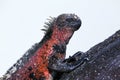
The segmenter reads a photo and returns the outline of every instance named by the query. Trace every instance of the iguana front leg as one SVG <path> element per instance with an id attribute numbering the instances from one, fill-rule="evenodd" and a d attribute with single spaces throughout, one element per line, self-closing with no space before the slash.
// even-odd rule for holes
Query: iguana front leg
<path id="1" fill-rule="evenodd" d="M 81 65 L 88 60 L 87 55 L 84 53 L 79 51 L 79 52 L 76 53 L 71 57 L 67 59 L 63 60 L 58 58 L 58 56 L 54 55 L 50 57 L 49 61 L 49 65 L 48 68 L 55 71 L 60 72 L 69 72 L 73 70 L 79 66 Z M 60 55 L 60 54 L 59 53 L 59 55 Z M 62 55 L 62 54 L 61 53 L 61 55 Z M 78 58 L 78 56 L 79 56 L 79 57 Z"/>

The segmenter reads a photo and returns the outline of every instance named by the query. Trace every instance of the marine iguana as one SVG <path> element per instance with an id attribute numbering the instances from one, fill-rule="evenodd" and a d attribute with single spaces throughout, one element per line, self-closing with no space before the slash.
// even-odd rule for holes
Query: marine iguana
<path id="1" fill-rule="evenodd" d="M 66 46 L 68 43 L 74 32 L 79 29 L 81 25 L 81 21 L 79 17 L 77 15 L 73 14 L 62 14 L 55 18 L 53 18 L 47 23 L 46 23 L 48 28 L 42 30 L 46 31 L 45 35 L 42 40 L 38 43 L 37 43 L 23 55 L 23 57 L 18 60 L 17 63 L 12 66 L 6 73 L 3 77 L 2 80 L 53 80 L 55 74 L 53 73 L 58 72 L 68 72 L 74 69 L 80 65 L 81 63 L 76 61 L 74 65 L 70 63 L 65 61 L 66 50 Z"/>

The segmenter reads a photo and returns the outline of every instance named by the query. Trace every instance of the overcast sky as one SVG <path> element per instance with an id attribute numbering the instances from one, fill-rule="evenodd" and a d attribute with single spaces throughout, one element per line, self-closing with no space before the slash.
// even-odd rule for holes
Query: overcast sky
<path id="1" fill-rule="evenodd" d="M 118 30 L 120 29 L 120 0 L 0 0 L 0 76 L 4 74 L 23 54 L 35 43 L 39 42 L 42 38 L 44 34 L 40 29 L 42 29 L 44 24 L 47 20 L 45 20 L 51 16 L 55 17 L 63 13 L 74 13 L 78 15 L 81 19 L 82 21 L 82 25 L 80 29 L 76 32 L 75 33 L 70 41 L 69 45 L 67 47 L 67 56 L 72 55 L 76 52 L 79 51 L 83 51 L 83 52 L 87 51 L 91 47 L 107 38 Z"/>

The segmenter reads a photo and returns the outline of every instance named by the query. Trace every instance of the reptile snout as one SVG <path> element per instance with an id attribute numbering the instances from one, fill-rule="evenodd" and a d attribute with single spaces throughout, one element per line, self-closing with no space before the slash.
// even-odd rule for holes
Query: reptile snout
<path id="1" fill-rule="evenodd" d="M 63 14 L 59 16 L 58 17 L 56 21 L 57 25 L 62 28 L 63 27 L 69 27 L 73 29 L 74 30 L 78 30 L 80 28 L 81 24 L 81 20 L 80 19 L 77 15 L 73 14 Z"/>
<path id="2" fill-rule="evenodd" d="M 78 30 L 79 29 L 81 25 L 81 21 L 79 17 L 77 15 L 73 14 L 70 14 L 66 16 L 66 21 L 68 22 L 68 26 L 73 28 L 74 30 Z"/>

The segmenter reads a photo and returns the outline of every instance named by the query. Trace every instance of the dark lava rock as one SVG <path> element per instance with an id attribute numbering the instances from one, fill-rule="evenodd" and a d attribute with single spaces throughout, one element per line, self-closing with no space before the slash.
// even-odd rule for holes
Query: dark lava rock
<path id="1" fill-rule="evenodd" d="M 86 55 L 88 59 L 88 61 L 84 63 L 80 66 L 74 70 L 68 73 L 63 73 L 60 79 L 61 80 L 120 80 L 120 30 L 118 31 L 113 35 L 107 39 L 93 47 L 91 49 L 84 53 L 84 55 Z M 77 56 L 77 58 L 81 58 L 81 56 Z"/>

